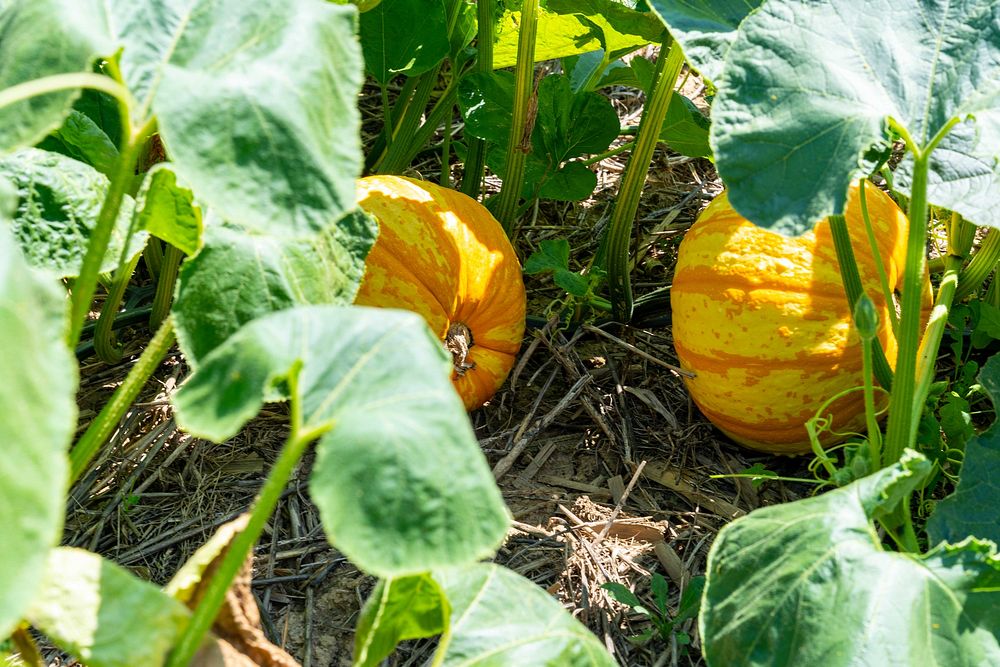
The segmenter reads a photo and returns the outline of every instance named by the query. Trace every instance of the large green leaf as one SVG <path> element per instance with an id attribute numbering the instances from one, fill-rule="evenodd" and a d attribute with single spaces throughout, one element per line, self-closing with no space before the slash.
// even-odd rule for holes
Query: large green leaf
<path id="1" fill-rule="evenodd" d="M 72 548 L 57 548 L 50 553 L 43 588 L 25 617 L 58 645 L 91 667 L 135 667 L 139 665 L 154 667 L 163 664 L 166 654 L 176 641 L 189 617 L 187 609 L 153 584 L 140 580 L 123 568 L 88 551 Z"/>
<path id="2" fill-rule="evenodd" d="M 476 564 L 434 571 L 434 577 L 444 590 L 452 606 L 451 637 L 446 646 L 442 667 L 501 667 L 509 665 L 530 665 L 534 667 L 613 667 L 617 664 L 591 632 L 566 612 L 558 602 L 533 583 L 510 570 L 491 564 Z"/>
<path id="3" fill-rule="evenodd" d="M 306 427 L 333 426 L 318 443 L 310 490 L 330 542 L 364 570 L 383 577 L 412 574 L 492 555 L 505 533 L 507 518 L 505 507 L 473 434 L 461 402 L 450 381 L 451 361 L 419 315 L 401 311 L 352 307 L 314 306 L 296 308 L 254 319 L 208 355 L 175 397 L 178 421 L 187 431 L 218 442 L 235 434 L 245 422 L 257 414 L 263 402 L 287 396 L 287 375 L 300 364 L 297 398 Z"/>
<path id="4" fill-rule="evenodd" d="M 443 60 L 449 53 L 448 19 L 443 0 L 383 0 L 375 8 L 362 14 L 360 20 L 360 34 L 366 69 L 379 83 L 386 85 L 395 75 L 404 74 L 414 76 L 430 70 Z"/>
<path id="5" fill-rule="evenodd" d="M 356 9 L 316 0 L 151 0 L 142 3 L 114 0 L 115 38 L 122 46 L 121 70 L 139 103 L 135 114 L 140 121 L 155 115 L 161 135 L 178 176 L 195 187 L 199 197 L 225 219 L 274 234 L 303 235 L 320 229 L 354 205 L 354 179 L 360 171 L 359 118 L 355 99 L 362 81 L 362 61 L 356 37 Z"/>
<path id="6" fill-rule="evenodd" d="M 107 54 L 110 49 L 103 23 L 102 3 L 98 0 L 11 0 L 0 5 L 0 90 L 52 75 L 88 72 L 97 56 Z M 47 134 L 61 125 L 73 102 L 80 95 L 80 89 L 66 89 L 26 99 L 0 108 L 0 153 L 35 144 Z"/>
<path id="7" fill-rule="evenodd" d="M 601 48 L 601 42 L 597 27 L 578 16 L 571 14 L 561 14 L 550 11 L 543 7 L 537 7 L 537 34 L 534 55 L 536 62 L 579 54 Z M 493 68 L 498 69 L 514 66 L 517 61 L 517 44 L 520 27 L 520 11 L 505 10 L 498 18 L 493 55 Z"/>
<path id="8" fill-rule="evenodd" d="M 581 18 L 584 24 L 591 24 L 594 28 L 602 49 L 607 55 L 608 60 L 614 60 L 641 47 L 651 43 L 660 43 L 664 34 L 663 26 L 654 14 L 638 11 L 617 0 L 548 0 L 546 9 L 561 14 L 572 14 Z"/>
<path id="9" fill-rule="evenodd" d="M 713 0 L 709 2 L 694 0 L 648 0 L 650 7 L 666 24 L 672 36 L 681 46 L 688 63 L 708 80 L 716 81 L 722 72 L 727 54 L 741 23 L 764 0 Z"/>
<path id="10" fill-rule="evenodd" d="M 41 143 L 38 147 L 45 150 L 58 152 L 88 164 L 104 175 L 111 177 L 119 153 L 116 146 L 100 126 L 88 115 L 73 108 L 62 125 Z"/>
<path id="11" fill-rule="evenodd" d="M 940 502 L 928 521 L 927 529 L 932 545 L 941 542 L 957 542 L 970 535 L 1000 544 L 1000 512 L 997 505 L 1000 500 L 1000 426 L 996 421 L 987 431 L 969 440 L 966 444 L 960 480 L 954 493 Z M 980 383 L 989 394 L 995 408 L 1000 404 L 1000 356 L 993 356 L 987 361 L 978 377 Z"/>
<path id="12" fill-rule="evenodd" d="M 377 223 L 364 212 L 353 211 L 311 238 L 293 239 L 265 235 L 209 218 L 202 250 L 182 265 L 173 311 L 180 344 L 190 362 L 194 364 L 246 323 L 260 316 L 297 305 L 320 304 L 348 305 L 353 302 L 364 273 L 364 261 L 377 236 Z"/>
<path id="13" fill-rule="evenodd" d="M 53 280 L 39 276 L 28 266 L 9 231 L 8 216 L 13 195 L 8 184 L 0 178 L 0 350 L 0 429 L 0 523 L 5 531 L 0 550 L 0 636 L 5 637 L 11 632 L 40 584 L 48 550 L 57 544 L 61 533 L 68 468 L 66 453 L 76 422 L 75 394 L 77 385 L 76 362 L 64 344 L 66 297 Z"/>
<path id="14" fill-rule="evenodd" d="M 24 149 L 0 159 L 0 175 L 9 179 L 17 186 L 18 200 L 13 229 L 16 237 L 31 264 L 51 271 L 62 277 L 78 276 L 87 248 L 87 243 L 104 200 L 109 184 L 108 178 L 88 165 L 61 154 L 33 149 Z M 117 266 L 127 239 L 126 257 L 130 258 L 141 251 L 146 239 L 145 232 L 135 233 L 129 240 L 128 233 L 135 202 L 126 195 L 100 270 L 111 271 Z"/>
<path id="15" fill-rule="evenodd" d="M 388 657 L 401 641 L 430 637 L 443 633 L 448 627 L 450 616 L 450 607 L 448 601 L 440 587 L 429 573 L 381 580 L 372 592 L 361 611 L 355 630 L 354 664 L 358 667 L 375 667 Z"/>
<path id="16" fill-rule="evenodd" d="M 1000 561 L 994 544 L 969 540 L 957 545 L 945 545 L 924 556 L 885 551 L 871 521 L 883 515 L 926 478 L 932 467 L 924 457 L 909 450 L 898 463 L 850 485 L 813 498 L 757 510 L 723 528 L 709 553 L 707 583 L 699 622 L 705 655 L 710 665 L 823 665 L 829 667 L 852 665 L 947 665 L 955 667 L 1000 664 Z"/>
<path id="17" fill-rule="evenodd" d="M 769 0 L 744 21 L 731 47 L 713 107 L 712 143 L 720 175 L 727 184 L 732 205 L 753 222 L 788 234 L 802 233 L 828 214 L 843 212 L 849 181 L 866 172 L 863 157 L 874 144 L 886 140 L 885 126 L 891 117 L 922 148 L 951 121 L 994 107 L 1000 94 L 1000 5 L 992 0 L 974 0 L 943 4 L 935 0 L 881 0 L 863 3 L 857 0 L 833 0 L 821 3 L 804 0 Z"/>
<path id="18" fill-rule="evenodd" d="M 195 205 L 192 192 L 177 183 L 176 176 L 166 163 L 160 163 L 149 172 L 138 195 L 136 219 L 138 229 L 144 230 L 176 247 L 188 255 L 194 255 L 201 245 L 202 219 L 200 209 Z"/>
<path id="19" fill-rule="evenodd" d="M 671 97 L 660 135 L 660 140 L 666 143 L 676 152 L 689 157 L 702 157 L 711 158 L 712 154 L 709 139 L 710 122 L 688 98 L 675 91 Z"/>

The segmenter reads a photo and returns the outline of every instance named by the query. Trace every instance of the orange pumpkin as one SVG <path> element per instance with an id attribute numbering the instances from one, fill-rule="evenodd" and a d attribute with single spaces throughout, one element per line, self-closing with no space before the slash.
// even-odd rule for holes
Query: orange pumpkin
<path id="1" fill-rule="evenodd" d="M 724 193 L 711 202 L 682 240 L 671 293 L 673 336 L 681 367 L 697 375 L 685 381 L 695 403 L 710 421 L 737 442 L 754 449 L 781 454 L 805 453 L 811 450 L 805 424 L 825 402 L 843 390 L 863 385 L 861 345 L 851 318 L 828 221 L 820 221 L 813 230 L 795 239 L 757 227 L 734 211 Z M 895 364 L 897 345 L 889 324 L 889 310 L 881 286 L 860 210 L 859 188 L 856 183 L 850 190 L 845 214 L 864 290 L 875 303 L 880 319 L 879 337 L 891 366 Z M 890 286 L 898 288 L 905 259 L 906 217 L 889 196 L 871 185 L 864 189 L 878 247 Z M 821 435 L 821 443 L 829 445 L 844 439 L 849 432 L 864 431 L 865 421 L 862 392 L 853 392 L 831 405 L 832 430 Z"/>
<path id="2" fill-rule="evenodd" d="M 454 368 L 452 380 L 468 411 L 481 406 L 500 388 L 512 367 L 524 334 L 526 302 L 521 266 L 504 230 L 483 205 L 461 193 L 433 184 L 399 176 L 380 175 L 363 178 L 357 182 L 358 205 L 379 220 L 380 234 L 366 261 L 366 270 L 355 304 L 406 309 L 422 315 L 453 356 Z"/>

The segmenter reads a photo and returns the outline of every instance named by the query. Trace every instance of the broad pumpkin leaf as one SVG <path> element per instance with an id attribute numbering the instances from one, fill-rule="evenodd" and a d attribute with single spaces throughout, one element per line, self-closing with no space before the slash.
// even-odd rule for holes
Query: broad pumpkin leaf
<path id="1" fill-rule="evenodd" d="M 44 277 L 29 267 L 9 230 L 9 214 L 14 196 L 8 183 L 0 178 L 0 346 L 4 351 L 0 358 L 0 451 L 0 523 L 4 528 L 3 547 L 0 551 L 0 636 L 7 637 L 21 617 L 40 584 L 48 551 L 60 540 L 64 508 L 64 492 L 68 476 L 67 450 L 76 425 L 77 363 L 64 344 L 66 304 L 65 294 L 50 277 Z"/>
<path id="2" fill-rule="evenodd" d="M 63 124 L 37 146 L 43 150 L 61 153 L 91 166 L 104 175 L 110 177 L 113 171 L 119 152 L 112 140 L 98 124 L 88 115 L 75 109 L 71 109 Z"/>
<path id="3" fill-rule="evenodd" d="M 438 650 L 444 652 L 441 667 L 476 666 L 527 665 L 534 667 L 613 667 L 617 664 L 594 635 L 565 611 L 558 602 L 535 584 L 510 570 L 493 564 L 474 564 L 434 571 L 433 576 L 440 584 L 452 606 L 450 640 Z"/>
<path id="4" fill-rule="evenodd" d="M 97 56 L 106 54 L 111 50 L 103 26 L 103 4 L 98 0 L 9 0 L 0 6 L 0 92 L 13 86 L 53 75 L 88 72 Z M 26 99 L 0 108 L 0 153 L 35 144 L 62 124 L 74 101 L 80 94 L 80 89 L 65 89 Z"/>
<path id="5" fill-rule="evenodd" d="M 25 617 L 58 645 L 90 667 L 134 667 L 141 664 L 153 667 L 163 664 L 167 653 L 179 637 L 189 618 L 188 609 L 152 584 L 139 579 L 123 568 L 91 552 L 74 548 L 57 548 L 50 552 L 43 587 Z"/>
<path id="6" fill-rule="evenodd" d="M 376 7 L 363 13 L 360 18 L 360 37 L 366 70 L 384 87 L 395 75 L 415 76 L 430 70 L 440 63 L 449 53 L 448 17 L 443 0 L 382 0 Z"/>
<path id="7" fill-rule="evenodd" d="M 1000 199 L 1000 110 L 975 113 L 975 118 L 970 118 L 955 126 L 933 152 L 930 158 L 928 181 L 928 200 L 937 205 L 956 212 L 975 224 L 1000 228 L 1000 209 L 995 205 Z M 911 192 L 913 163 L 912 154 L 907 153 L 895 172 L 894 187 L 909 196 Z"/>
<path id="8" fill-rule="evenodd" d="M 675 91 L 671 96 L 666 114 L 660 134 L 660 140 L 668 144 L 675 152 L 686 156 L 711 158 L 712 152 L 709 143 L 710 122 L 694 104 L 691 100 Z"/>
<path id="9" fill-rule="evenodd" d="M 926 555 L 899 553 L 884 549 L 871 521 L 897 506 L 901 497 L 919 485 L 932 470 L 928 460 L 909 449 L 900 462 L 845 487 L 812 498 L 760 509 L 723 527 L 709 553 L 707 580 L 699 623 L 706 658 L 711 665 L 847 665 L 932 664 L 962 666 L 1000 664 L 1000 563 L 995 544 L 969 539 L 956 545 L 943 545 Z"/>
<path id="10" fill-rule="evenodd" d="M 107 28 L 121 49 L 121 71 L 138 102 L 133 114 L 139 123 L 155 116 L 162 139 L 178 177 L 195 187 L 199 198 L 226 219 L 273 234 L 296 236 L 313 233 L 354 205 L 354 179 L 362 167 L 358 136 L 360 122 L 355 100 L 362 81 L 362 62 L 356 34 L 356 9 L 317 0 L 154 0 L 138 3 L 127 0 L 112 1 L 114 23 Z"/>
<path id="11" fill-rule="evenodd" d="M 614 60 L 650 43 L 660 43 L 664 35 L 663 27 L 654 14 L 637 10 L 617 0 L 547 0 L 546 9 L 561 14 L 573 14 L 582 18 L 584 23 L 593 25 L 602 49 L 607 55 L 608 60 Z"/>
<path id="12" fill-rule="evenodd" d="M 438 583 L 427 573 L 380 580 L 363 607 L 355 628 L 354 664 L 360 667 L 376 667 L 390 654 L 401 641 L 435 636 L 447 631 L 451 610 L 447 599 Z"/>
<path id="13" fill-rule="evenodd" d="M 505 145 L 509 136 L 512 119 L 515 80 L 512 72 L 501 71 L 491 73 L 471 72 L 460 79 L 458 87 L 458 105 L 466 124 L 465 131 L 475 137 L 497 144 Z"/>
<path id="14" fill-rule="evenodd" d="M 943 5 L 935 0 L 863 2 L 844 0 L 817 3 L 806 0 L 770 0 L 745 19 L 731 47 L 713 107 L 712 144 L 719 172 L 728 187 L 732 206 L 755 223 L 792 235 L 811 229 L 817 219 L 843 212 L 849 182 L 866 172 L 864 156 L 874 144 L 886 140 L 886 124 L 890 117 L 922 147 L 954 119 L 961 120 L 994 107 L 1000 94 L 1000 5 L 992 0 L 977 0 Z M 891 39 L 886 39 L 886 25 L 891 26 Z"/>
<path id="15" fill-rule="evenodd" d="M 1000 498 L 1000 425 L 995 421 L 988 430 L 966 442 L 959 484 L 951 495 L 938 503 L 927 524 L 927 531 L 932 545 L 941 542 L 956 542 L 970 535 L 1000 544 L 1000 514 L 997 510 L 997 503 Z M 987 361 L 978 377 L 980 384 L 986 389 L 996 409 L 1000 402 L 1000 356 L 993 356 Z"/>
<path id="16" fill-rule="evenodd" d="M 713 0 L 709 2 L 690 2 L 686 0 L 648 0 L 649 7 L 665 22 L 672 37 L 680 44 L 688 64 L 709 81 L 715 82 L 722 73 L 728 51 L 743 20 L 755 9 L 762 4 L 763 0 Z"/>
<path id="17" fill-rule="evenodd" d="M 180 347 L 193 365 L 245 324 L 259 316 L 298 305 L 319 304 L 347 305 L 353 302 L 364 273 L 364 261 L 377 236 L 377 222 L 362 211 L 357 210 L 345 215 L 311 238 L 291 239 L 262 234 L 209 217 L 202 250 L 181 266 L 173 311 Z"/>
<path id="18" fill-rule="evenodd" d="M 367 572 L 382 576 L 414 574 L 440 566 L 466 562 L 491 555 L 506 532 L 507 512 L 469 424 L 464 408 L 450 381 L 451 361 L 419 315 L 401 311 L 354 307 L 310 306 L 291 309 L 254 319 L 205 357 L 174 399 L 179 424 L 191 433 L 219 442 L 235 434 L 259 410 L 264 401 L 288 398 L 286 379 L 294 367 L 301 365 L 296 398 L 306 427 L 333 426 L 319 441 L 311 481 L 311 494 L 331 543 Z"/>
<path id="19" fill-rule="evenodd" d="M 88 165 L 61 154 L 30 148 L 0 158 L 0 175 L 10 179 L 17 187 L 18 201 L 13 226 L 14 234 L 31 264 L 53 272 L 62 277 L 73 277 L 79 274 L 87 248 L 87 242 L 94 227 L 109 185 L 108 178 Z M 128 234 L 135 202 L 127 195 L 123 202 L 100 271 L 110 271 L 117 267 L 126 243 L 125 254 L 129 259 L 140 252 L 146 240 L 146 233 Z"/>
<path id="20" fill-rule="evenodd" d="M 168 164 L 160 163 L 150 170 L 137 197 L 136 224 L 138 228 L 173 245 L 188 255 L 194 255 L 200 246 L 202 230 L 202 214 L 194 201 L 193 192 L 177 183 L 176 175 L 172 172 Z"/>

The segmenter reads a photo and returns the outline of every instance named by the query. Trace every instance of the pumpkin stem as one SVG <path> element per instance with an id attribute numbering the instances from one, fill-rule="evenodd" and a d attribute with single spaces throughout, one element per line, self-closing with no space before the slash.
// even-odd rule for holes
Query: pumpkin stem
<path id="1" fill-rule="evenodd" d="M 461 377 L 467 371 L 475 368 L 475 363 L 466 361 L 470 348 L 475 345 L 472 334 L 468 326 L 461 322 L 457 322 L 450 325 L 445 338 L 445 347 L 452 354 L 455 372 Z"/>

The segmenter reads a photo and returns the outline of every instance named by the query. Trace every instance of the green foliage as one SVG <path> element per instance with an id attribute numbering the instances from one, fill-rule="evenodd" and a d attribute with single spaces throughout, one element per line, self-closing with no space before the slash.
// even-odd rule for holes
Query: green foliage
<path id="1" fill-rule="evenodd" d="M 447 14 L 443 0 L 382 0 L 376 7 L 362 14 L 360 20 L 360 34 L 366 69 L 378 83 L 384 86 L 396 75 L 415 76 L 430 70 L 440 63 L 450 52 Z"/>
<path id="2" fill-rule="evenodd" d="M 553 281 L 570 295 L 585 300 L 594 296 L 593 291 L 600 281 L 598 275 L 594 273 L 582 275 L 569 269 L 569 262 L 570 246 L 566 239 L 542 240 L 539 245 L 539 250 L 533 253 L 525 262 L 523 271 L 529 275 L 545 273 L 551 271 L 553 275 Z"/>
<path id="3" fill-rule="evenodd" d="M 601 586 L 616 601 L 631 608 L 635 612 L 645 616 L 652 624 L 652 629 L 630 639 L 637 642 L 647 641 L 656 631 L 662 640 L 670 642 L 671 635 L 676 633 L 678 644 L 685 645 L 691 642 L 687 633 L 675 630 L 679 624 L 697 615 L 700 605 L 705 583 L 705 577 L 694 577 L 682 593 L 677 613 L 671 617 L 668 606 L 668 583 L 662 575 L 654 573 L 651 582 L 651 589 L 656 606 L 650 607 L 644 604 L 626 587 L 616 582 L 607 582 Z"/>
<path id="4" fill-rule="evenodd" d="M 457 667 L 461 665 L 531 665 L 535 667 L 613 667 L 616 663 L 593 634 L 576 620 L 564 612 L 560 604 L 535 584 L 511 571 L 492 564 L 476 564 L 438 570 L 432 574 L 451 602 L 451 637 L 438 650 L 444 654 L 439 664 L 443 667 Z"/>
<path id="5" fill-rule="evenodd" d="M 863 12 L 850 0 L 817 4 L 803 0 L 767 2 L 743 22 L 728 54 L 724 72 L 717 81 L 719 93 L 713 106 L 712 142 L 720 174 L 727 184 L 733 206 L 754 222 L 787 234 L 800 234 L 831 213 L 843 213 L 848 183 L 869 170 L 859 162 L 871 146 L 884 139 L 887 119 L 892 118 L 895 130 L 907 133 L 915 147 L 925 147 L 950 124 L 971 114 L 977 116 L 977 129 L 983 137 L 996 137 L 992 121 L 980 124 L 978 112 L 987 108 L 1000 90 L 1000 6 L 988 0 L 941 8 L 935 2 L 903 3 L 887 0 L 867 5 Z M 892 41 L 884 40 L 885 24 L 871 17 L 894 15 Z M 940 153 L 936 158 L 959 168 L 959 154 Z M 933 188 L 927 195 L 936 204 Z M 926 16 L 935 17 L 929 27 Z M 996 155 L 997 143 L 989 148 Z"/>
<path id="6" fill-rule="evenodd" d="M 354 664 L 360 667 L 377 667 L 395 648 L 401 641 L 435 636 L 448 630 L 451 611 L 447 598 L 439 585 L 429 573 L 380 580 L 361 610 L 355 633 Z"/>
<path id="7" fill-rule="evenodd" d="M 91 117 L 80 111 L 72 109 L 62 125 L 40 144 L 40 148 L 64 154 L 91 166 L 104 175 L 110 177 L 119 154 L 117 147 L 108 135 Z"/>
<path id="8" fill-rule="evenodd" d="M 62 277 L 73 277 L 79 275 L 87 248 L 87 241 L 93 232 L 98 214 L 108 190 L 108 178 L 86 164 L 57 153 L 52 153 L 31 148 L 0 158 L 0 175 L 16 184 L 18 200 L 13 225 L 14 235 L 30 263 Z M 127 259 L 141 251 L 146 239 L 144 232 L 128 236 L 134 204 L 131 198 L 126 198 L 116 222 L 109 245 L 100 266 L 102 272 L 110 271 L 117 267 L 127 240 L 129 244 L 123 253 Z"/>
<path id="9" fill-rule="evenodd" d="M 146 231 L 150 234 L 169 243 L 188 255 L 194 255 L 201 245 L 202 225 L 202 218 L 200 210 L 195 204 L 193 194 L 190 189 L 178 185 L 176 176 L 170 169 L 169 165 L 160 163 L 153 168 L 149 173 L 138 196 L 136 222 L 137 229 Z"/>
<path id="10" fill-rule="evenodd" d="M 65 453 L 75 426 L 77 375 L 75 361 L 62 342 L 65 328 L 65 299 L 52 280 L 35 273 L 27 264 L 8 230 L 8 216 L 12 197 L 6 182 L 0 179 L 0 344 L 5 352 L 0 357 L 0 445 L 4 454 L 0 468 L 0 522 L 5 531 L 0 557 L 0 636 L 6 637 L 15 627 L 40 584 L 48 549 L 58 543 L 61 531 L 68 466 Z"/>
<path id="11" fill-rule="evenodd" d="M 160 666 L 189 617 L 188 610 L 153 584 L 140 580 L 126 570 L 91 552 L 72 548 L 57 548 L 50 552 L 43 585 L 27 615 L 31 623 L 53 640 L 93 667 L 134 667 L 138 665 Z"/>
<path id="12" fill-rule="evenodd" d="M 465 562 L 490 555 L 504 535 L 508 516 L 449 378 L 451 361 L 419 316 L 401 311 L 314 306 L 293 309 L 254 319 L 205 357 L 174 400 L 178 421 L 187 431 L 220 443 L 233 435 L 268 401 L 289 399 L 300 405 L 304 429 L 333 425 L 320 441 L 311 481 L 311 493 L 330 541 L 362 569 L 383 576 L 419 573 L 434 567 Z M 290 372 L 301 365 L 298 396 L 289 396 L 286 380 Z"/>
<path id="13" fill-rule="evenodd" d="M 872 526 L 872 520 L 886 515 L 931 473 L 927 459 L 911 451 L 900 462 L 848 486 L 811 499 L 760 509 L 726 526 L 718 535 L 709 556 L 708 577 L 700 623 L 707 661 L 713 665 L 888 664 L 926 664 L 971 665 L 990 664 L 1000 659 L 1000 620 L 994 612 L 1000 602 L 1000 563 L 995 544 L 968 539 L 956 545 L 944 545 L 925 555 L 886 552 Z"/>
<path id="14" fill-rule="evenodd" d="M 1000 425 L 995 421 L 989 429 L 963 443 L 965 452 L 959 484 L 953 494 L 938 503 L 928 522 L 927 529 L 931 544 L 946 542 L 954 543 L 970 535 L 1000 544 L 1000 515 L 997 511 L 997 500 L 1000 496 Z M 1000 356 L 994 356 L 984 366 L 978 380 L 988 393 L 995 406 L 1000 405 Z"/>

